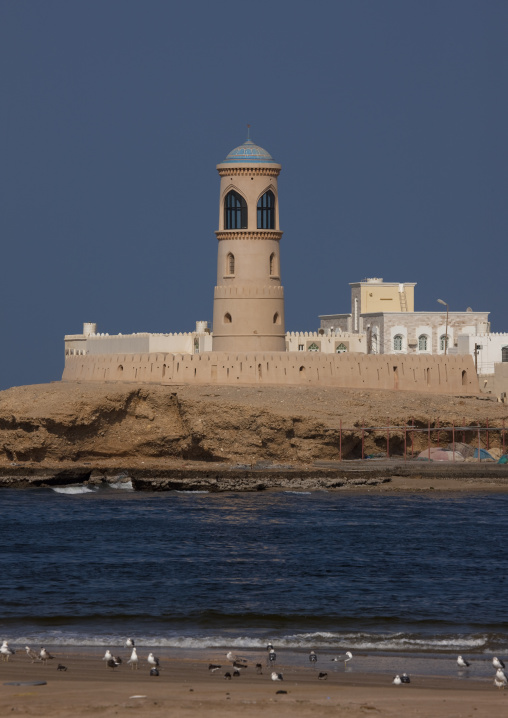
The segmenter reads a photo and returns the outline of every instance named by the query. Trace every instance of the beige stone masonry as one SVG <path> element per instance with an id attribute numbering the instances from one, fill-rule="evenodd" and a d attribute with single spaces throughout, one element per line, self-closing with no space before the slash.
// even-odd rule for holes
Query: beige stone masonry
<path id="1" fill-rule="evenodd" d="M 187 384 L 279 385 L 313 385 L 351 388 L 384 389 L 454 394 L 478 394 L 479 388 L 471 356 L 401 356 L 345 354 L 326 354 L 307 352 L 277 352 L 230 353 L 212 352 L 191 355 L 158 353 L 152 354 L 125 354 L 94 356 L 66 356 L 62 381 L 109 381 L 158 383 L 170 385 Z"/>

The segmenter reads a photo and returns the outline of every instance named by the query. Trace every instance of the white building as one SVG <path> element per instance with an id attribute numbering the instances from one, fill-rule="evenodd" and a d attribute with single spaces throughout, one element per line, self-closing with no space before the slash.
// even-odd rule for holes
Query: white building
<path id="1" fill-rule="evenodd" d="M 472 335 L 489 332 L 488 312 L 475 312 L 470 309 L 460 312 L 454 311 L 414 312 L 414 283 L 395 283 L 385 282 L 380 278 L 370 278 L 363 281 L 351 284 L 351 314 L 320 315 L 321 328 L 326 331 L 348 331 L 354 334 L 366 334 L 367 354 L 439 354 L 457 352 L 459 335 Z"/>

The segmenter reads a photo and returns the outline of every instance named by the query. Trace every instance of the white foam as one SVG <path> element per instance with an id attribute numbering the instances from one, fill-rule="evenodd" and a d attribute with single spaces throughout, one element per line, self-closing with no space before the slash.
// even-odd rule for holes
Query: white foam
<path id="1" fill-rule="evenodd" d="M 64 494 L 79 494 L 90 493 L 96 491 L 96 489 L 92 489 L 86 486 L 80 485 L 75 485 L 73 486 L 51 487 L 54 492 Z"/>
<path id="2" fill-rule="evenodd" d="M 210 492 L 207 490 L 175 490 L 175 493 L 188 494 L 207 494 Z"/>
<path id="3" fill-rule="evenodd" d="M 134 490 L 133 487 L 132 482 L 133 481 L 130 480 L 126 481 L 120 481 L 108 482 L 108 484 L 111 488 L 115 489 L 124 490 Z"/>
<path id="4" fill-rule="evenodd" d="M 283 492 L 285 494 L 304 495 L 309 495 L 313 492 L 307 491 L 294 491 L 288 490 Z"/>

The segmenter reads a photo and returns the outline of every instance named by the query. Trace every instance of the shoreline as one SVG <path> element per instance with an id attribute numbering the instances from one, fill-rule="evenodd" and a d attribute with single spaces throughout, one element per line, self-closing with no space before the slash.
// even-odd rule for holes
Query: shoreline
<path id="1" fill-rule="evenodd" d="M 100 486 L 109 482 L 131 480 L 134 491 L 170 491 L 175 490 L 219 492 L 250 492 L 272 490 L 332 490 L 388 492 L 457 491 L 508 492 L 508 464 L 485 462 L 455 463 L 392 459 L 317 461 L 310 465 L 283 465 L 259 463 L 251 466 L 204 462 L 135 462 L 124 463 L 117 460 L 93 462 L 14 462 L 0 464 L 0 488 L 54 487 L 79 485 Z"/>
<path id="2" fill-rule="evenodd" d="M 271 668 L 266 668 L 266 651 L 263 655 L 262 674 L 258 675 L 253 663 L 237 677 L 225 681 L 224 674 L 230 666 L 224 657 L 217 672 L 211 674 L 208 669 L 209 657 L 182 659 L 161 657 L 160 677 L 150 677 L 145 650 L 140 651 L 139 670 L 132 670 L 125 662 L 126 649 L 122 649 L 124 663 L 116 669 L 109 669 L 101 659 L 104 653 L 52 652 L 56 658 L 45 665 L 31 662 L 23 652 L 0 665 L 1 677 L 0 710 L 22 716 L 38 714 L 48 716 L 121 715 L 133 708 L 139 716 L 186 716 L 190 718 L 206 715 L 282 716 L 345 715 L 355 718 L 369 713 L 384 717 L 409 714 L 424 717 L 443 718 L 453 715 L 473 715 L 479 718 L 504 715 L 508 704 L 508 692 L 495 689 L 492 678 L 458 676 L 455 665 L 449 676 L 412 674 L 410 685 L 393 686 L 391 673 L 374 673 L 362 670 L 331 669 L 335 664 L 319 661 L 315 670 L 310 665 L 292 666 L 277 663 L 276 670 L 283 673 L 284 680 L 275 682 L 270 679 Z M 45 681 L 47 685 L 4 685 L 8 683 Z M 326 681 L 317 679 L 320 672 L 328 673 Z M 58 662 L 67 667 L 66 671 L 57 671 Z"/>

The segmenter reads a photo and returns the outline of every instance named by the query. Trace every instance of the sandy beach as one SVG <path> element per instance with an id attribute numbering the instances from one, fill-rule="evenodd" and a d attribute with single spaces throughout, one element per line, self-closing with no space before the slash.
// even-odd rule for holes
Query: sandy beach
<path id="1" fill-rule="evenodd" d="M 201 716 L 346 716 L 353 718 L 364 716 L 413 716 L 424 718 L 464 718 L 468 716 L 491 718 L 508 714 L 508 691 L 496 689 L 490 679 L 462 680 L 456 676 L 440 677 L 413 675 L 410 685 L 393 686 L 390 674 L 349 673 L 320 666 L 329 673 L 327 680 L 318 680 L 319 669 L 292 667 L 283 668 L 284 682 L 272 682 L 269 669 L 263 665 L 263 675 L 258 675 L 253 663 L 238 677 L 228 680 L 223 677 L 229 667 L 225 659 L 219 672 L 209 673 L 207 659 L 191 660 L 161 659 L 160 677 L 150 677 L 144 654 L 137 672 L 125 664 L 116 669 L 108 669 L 99 652 L 90 655 L 63 651 L 54 652 L 55 659 L 46 664 L 32 663 L 20 650 L 11 660 L 0 665 L 1 678 L 0 709 L 1 713 L 23 716 L 110 716 L 119 715 L 196 717 Z M 22 685 L 36 681 L 46 681 L 46 685 Z M 58 663 L 65 665 L 68 671 L 57 671 Z M 20 685 L 5 685 L 17 681 Z"/>

